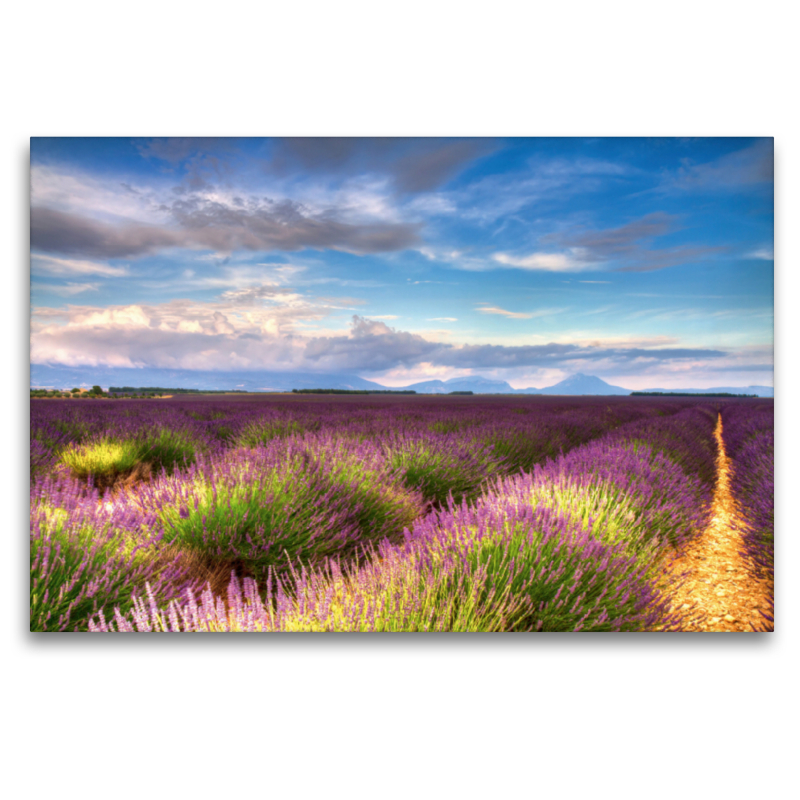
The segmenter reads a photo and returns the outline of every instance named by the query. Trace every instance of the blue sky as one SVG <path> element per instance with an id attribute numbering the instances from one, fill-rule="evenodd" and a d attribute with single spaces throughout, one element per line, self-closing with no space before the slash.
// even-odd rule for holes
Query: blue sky
<path id="1" fill-rule="evenodd" d="M 475 374 L 507 380 L 516 388 L 548 386 L 577 371 L 627 388 L 739 386 L 773 383 L 773 140 L 723 138 L 389 139 L 32 139 L 31 143 L 31 362 L 52 364 L 353 373 L 389 385 Z"/>

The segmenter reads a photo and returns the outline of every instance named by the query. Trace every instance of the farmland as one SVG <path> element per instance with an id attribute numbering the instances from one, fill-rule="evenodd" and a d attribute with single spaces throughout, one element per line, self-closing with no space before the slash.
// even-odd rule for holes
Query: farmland
<path id="1" fill-rule="evenodd" d="M 773 569 L 773 402 L 703 398 L 429 397 L 286 395 L 242 395 L 79 403 L 31 399 L 31 631 L 649 631 L 771 629 Z M 686 588 L 708 583 L 691 572 L 709 556 L 722 502 L 728 503 L 726 563 L 737 576 L 739 591 L 757 585 L 762 596 L 746 626 L 709 627 L 706 599 Z"/>

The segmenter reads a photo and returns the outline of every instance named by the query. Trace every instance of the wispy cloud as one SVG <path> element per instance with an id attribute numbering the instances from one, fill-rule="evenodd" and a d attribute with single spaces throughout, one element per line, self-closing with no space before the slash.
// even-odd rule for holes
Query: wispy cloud
<path id="1" fill-rule="evenodd" d="M 101 285 L 97 283 L 73 283 L 69 282 L 63 285 L 36 283 L 32 285 L 32 291 L 45 291 L 64 296 L 72 296 L 89 291 L 98 291 Z"/>
<path id="2" fill-rule="evenodd" d="M 94 261 L 62 258 L 41 254 L 32 254 L 32 274 L 41 273 L 56 276 L 96 275 L 111 277 L 120 277 L 128 274 L 128 268 L 124 266 L 112 266 L 108 264 Z"/>
<path id="3" fill-rule="evenodd" d="M 533 315 L 530 313 L 512 312 L 495 306 L 482 306 L 475 309 L 481 313 L 499 315 L 514 319 L 530 319 Z"/>
<path id="4" fill-rule="evenodd" d="M 674 184 L 682 188 L 701 188 L 726 187 L 772 183 L 774 176 L 774 154 L 773 139 L 760 139 L 749 146 L 704 163 L 687 163 L 679 169 L 673 179 Z"/>
<path id="5" fill-rule="evenodd" d="M 774 261 L 774 250 L 772 246 L 764 246 L 749 253 L 744 257 L 749 258 L 770 261 Z"/>

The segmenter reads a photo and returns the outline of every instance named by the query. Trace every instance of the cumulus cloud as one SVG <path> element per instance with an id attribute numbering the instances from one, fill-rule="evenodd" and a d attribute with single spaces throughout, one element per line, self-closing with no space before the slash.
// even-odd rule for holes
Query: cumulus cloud
<path id="1" fill-rule="evenodd" d="M 428 341 L 419 335 L 396 330 L 380 322 L 376 322 L 353 315 L 350 336 L 318 337 L 310 339 L 305 346 L 304 358 L 321 368 L 338 369 L 353 369 L 369 371 L 383 371 L 399 366 L 410 366 L 430 359 L 443 345 Z"/>
<path id="2" fill-rule="evenodd" d="M 628 363 L 640 358 L 648 358 L 660 363 L 684 359 L 715 359 L 725 355 L 724 351 L 698 348 L 672 348 L 610 347 L 555 343 L 540 345 L 508 346 L 498 345 L 459 345 L 430 341 L 419 335 L 398 331 L 383 324 L 353 316 L 350 336 L 320 337 L 309 340 L 304 351 L 304 359 L 329 369 L 358 369 L 366 371 L 381 371 L 425 362 L 435 366 L 468 369 L 484 369 L 530 367 L 551 367 L 566 364 L 590 364 L 594 361 L 606 359 L 616 364 Z"/>
<path id="3" fill-rule="evenodd" d="M 31 340 L 31 362 L 76 365 L 102 364 L 225 370 L 231 368 L 365 372 L 372 373 L 412 369 L 426 363 L 430 369 L 482 370 L 524 368 L 591 370 L 594 365 L 607 369 L 633 364 L 670 364 L 687 360 L 708 362 L 725 357 L 725 351 L 697 348 L 625 346 L 629 342 L 561 343 L 513 346 L 493 345 L 462 345 L 433 341 L 420 335 L 396 329 L 379 320 L 353 315 L 348 333 L 313 337 L 299 334 L 293 324 L 302 315 L 308 317 L 326 313 L 308 301 L 280 299 L 279 293 L 269 295 L 273 306 L 236 305 L 231 299 L 214 303 L 172 302 L 156 306 L 134 305 L 100 309 L 89 306 L 69 306 L 66 310 L 34 309 Z"/>

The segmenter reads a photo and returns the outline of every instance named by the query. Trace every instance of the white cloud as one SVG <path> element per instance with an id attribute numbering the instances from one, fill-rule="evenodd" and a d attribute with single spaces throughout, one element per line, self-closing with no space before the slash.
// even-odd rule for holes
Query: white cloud
<path id="1" fill-rule="evenodd" d="M 68 283 L 64 285 L 48 284 L 43 284 L 37 283 L 32 286 L 32 291 L 45 291 L 64 296 L 71 296 L 88 291 L 98 291 L 100 286 L 98 283 Z"/>
<path id="2" fill-rule="evenodd" d="M 501 252 L 493 254 L 492 258 L 500 264 L 523 269 L 559 272 L 571 272 L 598 268 L 597 264 L 582 262 L 575 254 L 538 252 L 527 256 L 516 256 L 506 253 Z"/>
<path id="3" fill-rule="evenodd" d="M 121 277 L 128 274 L 128 268 L 124 266 L 116 266 L 94 261 L 62 258 L 41 254 L 33 254 L 32 259 L 32 274 L 42 273 L 57 276 L 87 275 L 91 274 L 112 277 Z"/>
<path id="4" fill-rule="evenodd" d="M 165 203 L 171 199 L 166 182 L 162 180 L 160 189 L 156 189 L 152 177 L 148 179 L 148 187 L 134 186 L 122 180 L 102 181 L 80 170 L 66 171 L 55 167 L 33 164 L 31 168 L 31 205 L 42 205 L 59 210 L 84 213 L 107 219 L 120 218 L 157 223 L 165 221 L 168 215 L 164 210 Z"/>
<path id="5" fill-rule="evenodd" d="M 113 328 L 135 328 L 150 327 L 150 318 L 138 304 L 125 307 L 115 307 L 84 313 L 78 313 L 67 322 L 68 327 Z"/>
<path id="6" fill-rule="evenodd" d="M 518 319 L 530 319 L 533 315 L 529 313 L 512 312 L 495 306 L 485 306 L 481 307 L 477 307 L 477 311 L 487 314 L 501 315 L 509 318 Z"/>
<path id="7" fill-rule="evenodd" d="M 753 251 L 747 254 L 746 257 L 761 260 L 774 261 L 774 248 L 771 246 L 764 246 Z"/>

